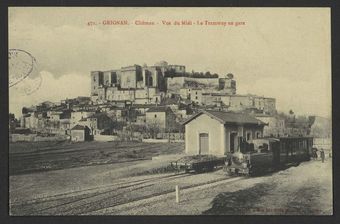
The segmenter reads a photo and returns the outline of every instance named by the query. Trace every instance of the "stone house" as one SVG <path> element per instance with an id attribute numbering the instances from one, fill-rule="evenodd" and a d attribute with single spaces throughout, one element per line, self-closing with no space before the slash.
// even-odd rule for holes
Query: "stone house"
<path id="1" fill-rule="evenodd" d="M 268 125 L 264 127 L 263 134 L 263 136 L 268 137 L 283 137 L 285 134 L 285 119 L 277 116 L 262 114 L 255 114 L 255 117 L 263 122 L 268 124 Z"/>
<path id="2" fill-rule="evenodd" d="M 88 117 L 84 118 L 80 120 L 79 124 L 89 127 L 91 136 L 92 135 L 107 134 L 111 134 L 113 130 L 114 121 L 113 121 L 111 117 L 110 117 L 105 113 L 97 113 L 93 114 Z"/>
<path id="3" fill-rule="evenodd" d="M 146 111 L 145 116 L 147 126 L 148 125 L 157 125 L 162 131 L 167 132 L 174 126 L 175 126 L 176 121 L 176 117 L 170 107 L 166 106 L 155 106 L 157 107 L 153 107 Z"/>
<path id="4" fill-rule="evenodd" d="M 90 131 L 90 130 L 87 126 L 79 125 L 75 125 L 71 130 L 71 141 L 79 142 L 80 141 L 87 141 L 91 140 Z"/>
<path id="5" fill-rule="evenodd" d="M 72 127 L 78 124 L 81 119 L 86 118 L 96 113 L 93 111 L 74 111 L 72 112 L 71 113 L 70 122 L 70 126 Z"/>

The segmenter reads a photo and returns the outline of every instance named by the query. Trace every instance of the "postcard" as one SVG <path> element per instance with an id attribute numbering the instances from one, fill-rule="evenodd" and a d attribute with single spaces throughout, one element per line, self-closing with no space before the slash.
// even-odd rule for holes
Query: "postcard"
<path id="1" fill-rule="evenodd" d="M 330 8 L 323 7 L 303 8 L 266 8 L 228 7 L 214 8 L 176 7 L 8 7 L 9 121 L 9 212 L 11 216 L 146 215 L 333 215 L 331 55 L 331 33 Z"/>

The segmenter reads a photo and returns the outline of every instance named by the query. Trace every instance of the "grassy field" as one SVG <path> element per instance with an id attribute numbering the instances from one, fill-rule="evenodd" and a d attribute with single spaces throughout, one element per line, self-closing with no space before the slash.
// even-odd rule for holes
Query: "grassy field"
<path id="1" fill-rule="evenodd" d="M 62 142 L 18 142 L 9 144 L 9 169 L 10 175 L 24 174 L 28 173 L 77 167 L 95 165 L 118 163 L 129 162 L 139 160 L 146 160 L 158 155 L 182 153 L 184 150 L 184 143 L 171 143 L 167 144 L 161 143 L 124 142 L 84 142 L 80 143 Z"/>

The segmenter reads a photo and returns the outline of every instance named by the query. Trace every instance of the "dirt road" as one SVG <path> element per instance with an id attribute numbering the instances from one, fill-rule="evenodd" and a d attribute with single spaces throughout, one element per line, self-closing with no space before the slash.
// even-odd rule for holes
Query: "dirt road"
<path id="1" fill-rule="evenodd" d="M 180 197 L 180 203 L 175 203 L 175 193 L 169 194 L 168 197 L 150 201 L 131 203 L 120 208 L 118 207 L 107 208 L 92 214 L 144 215 L 142 214 L 155 215 L 261 215 L 332 215 L 332 179 L 331 162 L 311 161 L 300 164 L 298 167 L 292 167 L 286 170 L 262 177 L 248 178 L 238 179 L 237 181 L 223 182 L 201 189 L 185 192 Z"/>

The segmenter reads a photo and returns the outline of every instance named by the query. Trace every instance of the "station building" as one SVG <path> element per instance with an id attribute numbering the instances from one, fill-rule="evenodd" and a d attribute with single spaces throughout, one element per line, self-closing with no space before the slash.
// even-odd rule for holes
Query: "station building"
<path id="1" fill-rule="evenodd" d="M 198 113 L 189 118 L 182 123 L 185 127 L 185 153 L 191 155 L 199 154 L 224 155 L 230 152 L 234 152 L 238 150 L 239 144 L 239 137 L 243 137 L 247 141 L 252 139 L 261 138 L 263 135 L 263 128 L 267 124 L 247 114 L 219 111 L 211 111 L 206 110 Z"/>

